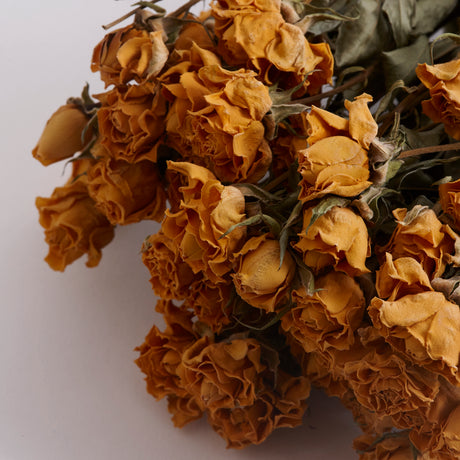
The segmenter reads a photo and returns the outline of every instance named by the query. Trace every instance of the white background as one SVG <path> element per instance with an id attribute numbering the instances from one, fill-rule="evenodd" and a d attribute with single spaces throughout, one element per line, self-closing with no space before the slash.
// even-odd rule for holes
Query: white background
<path id="1" fill-rule="evenodd" d="M 138 355 L 132 350 L 142 342 L 154 321 L 160 322 L 154 311 L 155 300 L 138 252 L 144 237 L 157 230 L 155 224 L 147 223 L 117 229 L 115 240 L 104 250 L 101 264 L 96 269 L 87 269 L 81 259 L 68 268 L 64 274 L 53 272 L 42 259 L 47 252 L 34 203 L 35 195 L 50 196 L 54 187 L 65 182 L 61 164 L 44 168 L 30 154 L 48 117 L 71 96 L 78 96 L 86 80 L 94 93 L 104 89 L 89 68 L 92 49 L 105 33 L 100 27 L 130 10 L 130 2 L 109 0 L 2 0 L 0 10 L 0 131 L 1 137 L 0 188 L 0 460 L 121 460 L 174 459 L 269 460 L 276 459 L 345 460 L 358 458 L 350 444 L 359 433 L 350 416 L 339 403 L 315 391 L 302 428 L 277 430 L 265 443 L 240 451 L 226 450 L 224 441 L 202 419 L 180 430 L 173 427 L 164 401 L 158 402 L 146 393 L 142 375 L 133 361 Z M 179 6 L 180 0 L 166 0 L 165 5 L 170 11 Z"/>

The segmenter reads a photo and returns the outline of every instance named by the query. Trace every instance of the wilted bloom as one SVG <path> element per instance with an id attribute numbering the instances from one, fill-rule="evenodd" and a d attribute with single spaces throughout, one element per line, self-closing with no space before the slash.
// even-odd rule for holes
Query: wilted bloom
<path id="1" fill-rule="evenodd" d="M 311 226 L 310 222 L 312 217 L 312 208 L 307 208 L 304 213 L 303 231 L 298 235 L 299 239 L 294 248 L 302 253 L 305 264 L 313 269 L 315 273 L 332 266 L 337 270 L 342 271 L 351 276 L 357 276 L 369 271 L 365 266 L 366 259 L 370 254 L 370 246 L 367 228 L 362 218 L 349 209 L 336 206 L 317 218 Z"/>
<path id="2" fill-rule="evenodd" d="M 280 0 L 250 1 L 234 0 L 228 1 L 218 0 L 212 4 L 212 13 L 216 20 L 215 32 L 219 40 L 218 45 L 218 50 L 228 64 L 235 66 L 253 68 L 258 72 L 259 76 L 266 84 L 271 85 L 276 81 L 280 83 L 282 87 L 293 87 L 301 83 L 306 79 L 304 86 L 312 94 L 318 92 L 323 84 L 331 82 L 333 71 L 333 58 L 329 46 L 325 43 L 312 44 L 307 41 L 302 31 L 295 25 L 286 23 L 280 12 Z"/>
<path id="3" fill-rule="evenodd" d="M 101 258 L 101 249 L 111 241 L 114 235 L 113 227 L 103 214 L 99 212 L 95 203 L 88 193 L 85 172 L 88 166 L 87 159 L 82 162 L 75 162 L 72 176 L 64 186 L 56 188 L 50 198 L 37 197 L 36 204 L 39 211 L 40 224 L 45 228 L 45 239 L 49 246 L 49 252 L 45 259 L 53 270 L 63 271 L 66 266 L 85 254 L 88 258 L 86 264 L 89 268 L 98 265 Z"/>
<path id="4" fill-rule="evenodd" d="M 241 298 L 254 307 L 273 313 L 286 299 L 289 293 L 290 285 L 295 273 L 295 261 L 287 251 L 280 266 L 280 245 L 278 240 L 270 239 L 266 233 L 248 240 L 238 254 L 238 266 L 232 276 L 237 291 Z"/>
<path id="5" fill-rule="evenodd" d="M 406 432 L 401 432 L 400 435 L 392 435 L 379 437 L 371 434 L 365 434 L 355 439 L 353 445 L 356 450 L 360 453 L 359 460 L 410 460 L 415 458 L 413 449 L 411 448 L 411 444 Z"/>
<path id="6" fill-rule="evenodd" d="M 259 444 L 264 441 L 273 430 L 280 427 L 294 427 L 300 424 L 306 409 L 306 400 L 309 395 L 310 387 L 308 380 L 303 377 L 295 377 L 280 371 L 277 384 L 273 390 L 267 386 L 259 390 L 256 400 L 252 405 L 232 408 L 219 408 L 208 412 L 208 419 L 213 429 L 227 441 L 227 447 L 236 448 L 242 448 L 252 444 Z"/>
<path id="7" fill-rule="evenodd" d="M 189 294 L 192 282 L 202 278 L 198 275 L 195 275 L 189 265 L 184 262 L 181 258 L 177 248 L 172 241 L 161 232 L 150 235 L 144 242 L 142 249 L 142 259 L 151 276 L 150 281 L 155 294 L 164 299 L 170 300 L 174 299 L 179 300 L 185 299 Z"/>
<path id="8" fill-rule="evenodd" d="M 236 253 L 242 247 L 246 233 L 246 227 L 236 228 L 224 237 L 225 232 L 245 219 L 245 206 L 243 193 L 235 187 L 222 185 L 209 170 L 191 163 L 181 162 L 168 162 L 169 172 L 182 176 L 184 185 L 178 188 L 182 199 L 177 212 L 167 211 L 165 218 L 162 223 L 162 231 L 177 247 L 181 257 L 192 269 L 196 273 L 202 272 L 209 279 L 213 282 L 228 282 L 222 278 L 231 270 Z"/>
<path id="9" fill-rule="evenodd" d="M 205 336 L 198 340 L 184 352 L 180 368 L 178 370 L 182 383 L 190 394 L 194 396 L 200 408 L 211 410 L 249 406 L 256 401 L 259 391 L 263 384 L 262 374 L 266 367 L 261 361 L 261 345 L 254 339 L 238 339 L 216 343 L 212 342 Z"/>
<path id="10" fill-rule="evenodd" d="M 324 349 L 330 347 L 341 349 L 348 349 L 354 340 L 354 331 L 361 322 L 365 306 L 365 298 L 359 286 L 353 278 L 343 273 L 333 271 L 315 280 L 315 291 L 310 297 L 304 287 L 294 290 L 292 295 L 295 306 L 281 318 L 281 327 L 285 333 L 290 335 L 307 352 Z"/>
<path id="11" fill-rule="evenodd" d="M 415 294 L 410 294 L 393 301 L 387 301 L 377 298 L 372 299 L 369 309 L 369 314 L 376 329 L 384 336 L 386 341 L 410 360 L 416 364 L 432 371 L 440 374 L 453 383 L 457 385 L 460 381 L 458 370 L 460 349 L 460 310 L 457 304 L 448 301 L 441 292 L 428 291 Z"/>
<path id="12" fill-rule="evenodd" d="M 436 123 L 443 122 L 447 134 L 460 141 L 460 103 L 459 96 L 460 74 L 460 59 L 450 61 L 434 65 L 429 65 L 425 63 L 419 64 L 416 70 L 417 75 L 421 81 L 430 91 L 431 99 L 422 102 L 423 112 Z"/>
<path id="13" fill-rule="evenodd" d="M 349 121 L 319 108 L 313 107 L 310 113 L 306 116 L 309 127 L 308 148 L 298 151 L 299 171 L 302 177 L 300 182 L 301 190 L 298 198 L 303 201 L 309 201 L 330 194 L 348 197 L 357 195 L 370 186 L 369 175 L 368 151 L 370 144 L 377 134 L 377 125 L 370 112 L 367 105 L 372 99 L 368 94 L 362 94 L 353 101 L 346 101 L 345 105 L 349 112 Z"/>
<path id="14" fill-rule="evenodd" d="M 88 190 L 90 195 L 96 203 L 96 207 L 104 214 L 113 225 L 120 224 L 125 225 L 149 219 L 159 221 L 163 218 L 166 205 L 166 193 L 156 164 L 147 160 L 140 161 L 132 164 L 122 160 L 116 160 L 109 157 L 98 161 L 88 170 Z"/>
<path id="15" fill-rule="evenodd" d="M 136 362 L 142 372 L 146 374 L 147 391 L 157 399 L 170 395 L 185 397 L 191 396 L 185 389 L 177 370 L 182 360 L 183 353 L 195 342 L 196 338 L 193 332 L 192 314 L 183 308 L 177 307 L 170 301 L 160 300 L 156 310 L 163 312 L 167 326 L 163 333 L 154 325 L 145 339 L 144 343 L 136 349 L 140 354 Z"/>
<path id="16" fill-rule="evenodd" d="M 141 85 L 123 86 L 95 96 L 103 104 L 97 113 L 100 136 L 100 143 L 106 150 L 105 155 L 132 163 L 145 159 L 152 161 L 157 161 L 156 143 L 164 131 L 165 123 L 164 118 L 166 114 L 166 103 L 155 84 L 147 82 Z"/>
<path id="17" fill-rule="evenodd" d="M 392 211 L 398 225 L 394 231 L 389 242 L 383 247 L 376 247 L 376 252 L 381 258 L 387 252 L 391 253 L 394 259 L 402 257 L 412 257 L 420 263 L 430 279 L 441 276 L 444 271 L 446 264 L 446 256 L 451 254 L 454 250 L 455 242 L 458 237 L 450 227 L 441 223 L 432 209 L 418 205 L 410 211 L 404 208 L 399 208 Z"/>
<path id="18" fill-rule="evenodd" d="M 84 148 L 85 144 L 82 139 L 83 132 L 88 121 L 88 117 L 83 112 L 76 104 L 66 104 L 58 109 L 49 119 L 39 140 L 37 145 L 32 152 L 33 156 L 45 166 L 70 157 Z M 90 131 L 89 131 L 85 138 L 88 142 Z"/>
<path id="19" fill-rule="evenodd" d="M 151 32 L 130 25 L 109 33 L 103 39 L 95 48 L 93 52 L 91 68 L 93 72 L 100 71 L 101 78 L 107 88 L 111 83 L 119 87 L 133 80 L 140 82 L 157 75 L 164 65 L 169 55 L 168 50 L 162 38 L 163 34 L 161 30 Z"/>
<path id="20" fill-rule="evenodd" d="M 455 181 L 444 183 L 439 185 L 439 193 L 440 201 L 443 211 L 452 219 L 453 225 L 457 230 L 460 230 L 460 179 Z"/>
<path id="21" fill-rule="evenodd" d="M 253 72 L 242 69 L 234 71 L 226 70 L 216 64 L 202 66 L 198 71 L 188 71 L 180 74 L 178 83 L 174 80 L 178 77 L 171 68 L 162 78 L 167 96 L 173 101 L 168 114 L 166 127 L 168 144 L 180 152 L 185 159 L 206 167 L 214 173 L 218 179 L 227 182 L 256 182 L 264 176 L 270 166 L 271 152 L 267 142 L 264 138 L 265 131 L 261 120 L 271 105 L 268 89 L 261 82 L 257 81 Z M 196 54 L 203 55 L 205 50 L 197 50 L 197 45 L 193 45 L 190 54 L 191 60 Z"/>
<path id="22" fill-rule="evenodd" d="M 415 259 L 411 257 L 402 257 L 394 259 L 390 252 L 385 254 L 385 261 L 376 273 L 376 281 L 375 285 L 379 297 L 384 299 L 395 300 L 409 294 L 415 294 L 421 292 L 433 290 L 427 274 L 420 263 Z"/>

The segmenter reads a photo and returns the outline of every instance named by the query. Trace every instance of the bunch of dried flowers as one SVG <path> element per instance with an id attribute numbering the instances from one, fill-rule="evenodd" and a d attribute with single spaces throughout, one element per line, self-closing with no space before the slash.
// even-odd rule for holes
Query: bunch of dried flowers
<path id="1" fill-rule="evenodd" d="M 142 257 L 167 328 L 163 332 L 154 325 L 139 348 L 138 366 L 146 375 L 147 391 L 157 399 L 166 397 L 174 424 L 180 427 L 206 414 L 211 426 L 235 449 L 262 442 L 275 428 L 299 426 L 306 408 L 311 384 L 342 400 L 364 432 L 354 443 L 361 459 L 452 459 L 460 457 L 460 155 L 460 77 L 460 61 L 457 57 L 459 8 L 456 1 L 254 0 L 213 0 L 208 11 L 196 16 L 189 11 L 196 1 L 192 0 L 170 15 L 154 2 L 141 2 L 123 19 L 135 17 L 129 25 L 110 31 L 94 49 L 91 66 L 105 84 L 106 92 L 91 97 L 87 88 L 52 115 L 32 155 L 45 165 L 68 159 L 73 169 L 67 183 L 36 202 L 49 250 L 46 260 L 52 269 L 61 270 L 85 254 L 89 268 L 99 264 L 102 248 L 112 240 L 115 227 L 150 219 L 161 223 L 160 230 L 142 243 Z"/>

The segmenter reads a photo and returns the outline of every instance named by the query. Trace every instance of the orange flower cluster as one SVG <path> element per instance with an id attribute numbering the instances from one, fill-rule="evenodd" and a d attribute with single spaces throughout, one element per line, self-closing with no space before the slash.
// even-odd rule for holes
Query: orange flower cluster
<path id="1" fill-rule="evenodd" d="M 58 271 L 86 253 L 88 267 L 99 264 L 102 249 L 113 237 L 114 227 L 151 219 L 160 223 L 159 230 L 144 239 L 141 255 L 166 326 L 163 332 L 154 325 L 140 347 L 136 363 L 146 376 L 147 390 L 156 399 L 167 398 L 174 425 L 181 427 L 205 414 L 211 426 L 233 449 L 263 442 L 277 427 L 293 427 L 301 424 L 312 384 L 341 399 L 364 432 L 354 443 L 361 459 L 452 459 L 460 457 L 460 163 L 448 135 L 458 139 L 459 60 L 416 68 L 421 85 L 393 108 L 396 84 L 386 96 L 375 76 L 368 93 L 355 89 L 357 81 L 330 89 L 335 73 L 332 51 L 320 33 L 308 32 L 329 8 L 309 17 L 308 1 L 302 6 L 274 0 L 214 0 L 209 11 L 196 18 L 183 10 L 164 17 L 146 14 L 147 5 L 140 7 L 133 24 L 108 33 L 94 50 L 91 69 L 99 74 L 107 90 L 91 99 L 85 91 L 81 98 L 72 98 L 51 117 L 32 155 L 45 165 L 67 159 L 72 162 L 72 176 L 49 197 L 36 200 L 49 251 L 46 261 Z M 426 139 L 438 138 L 439 148 L 419 148 Z M 432 98 L 419 104 L 424 85 Z M 407 124 L 401 126 L 405 107 Z"/>

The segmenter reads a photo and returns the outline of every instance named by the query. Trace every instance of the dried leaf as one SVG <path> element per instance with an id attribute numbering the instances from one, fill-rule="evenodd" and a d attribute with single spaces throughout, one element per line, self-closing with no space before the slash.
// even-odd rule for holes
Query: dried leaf
<path id="1" fill-rule="evenodd" d="M 398 48 L 405 46 L 409 43 L 410 37 L 412 32 L 413 22 L 415 16 L 416 0 L 406 0 L 402 1 L 398 0 L 385 0 L 382 7 L 382 10 L 386 15 L 390 24 L 397 49 Z"/>
<path id="2" fill-rule="evenodd" d="M 426 62 L 430 59 L 428 38 L 424 35 L 420 35 L 411 45 L 405 47 L 382 53 L 383 65 L 384 70 L 386 87 L 389 88 L 398 80 L 402 80 L 405 84 L 409 84 L 416 78 L 415 69 L 418 63 Z"/>

